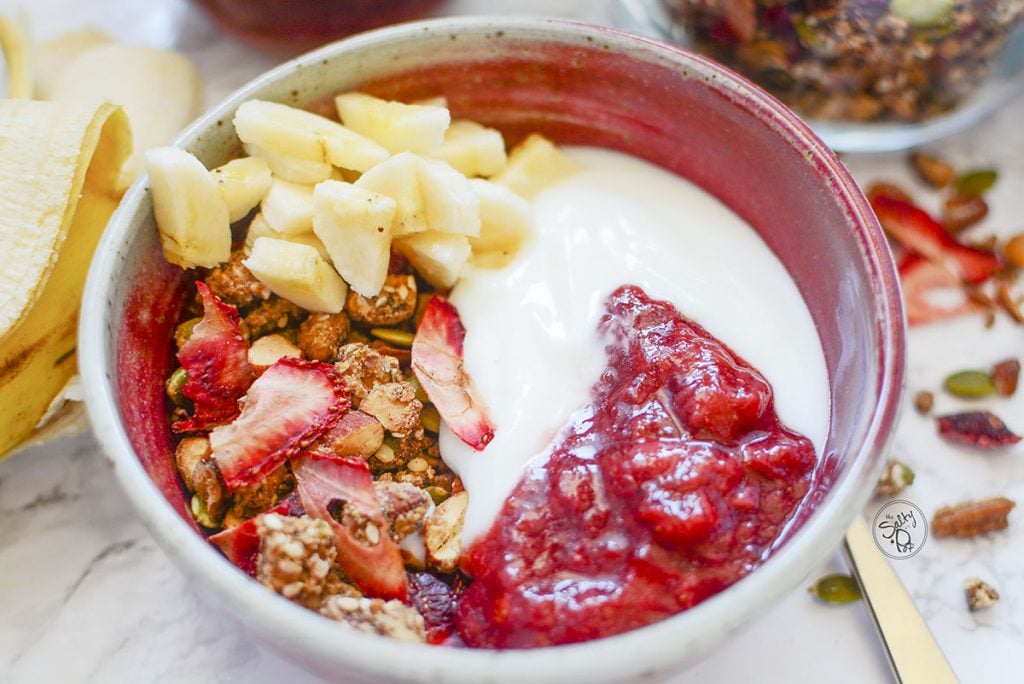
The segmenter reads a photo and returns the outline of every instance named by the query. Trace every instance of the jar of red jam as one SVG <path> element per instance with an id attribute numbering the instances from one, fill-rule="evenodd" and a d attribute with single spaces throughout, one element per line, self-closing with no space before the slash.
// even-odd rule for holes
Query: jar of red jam
<path id="1" fill-rule="evenodd" d="M 282 53 L 295 53 L 310 49 L 350 34 L 385 25 L 413 19 L 425 15 L 441 4 L 443 0 L 195 0 L 216 22 L 231 33 L 253 44 Z"/>

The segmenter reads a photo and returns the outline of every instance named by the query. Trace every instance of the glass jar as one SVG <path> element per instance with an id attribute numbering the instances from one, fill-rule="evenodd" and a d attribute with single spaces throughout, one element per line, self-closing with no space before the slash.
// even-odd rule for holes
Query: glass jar
<path id="1" fill-rule="evenodd" d="M 828 142 L 839 149 L 890 149 L 918 144 L 962 128 L 1024 88 L 1024 32 L 1018 29 L 1024 16 L 1024 0 L 651 0 L 645 2 L 648 22 L 664 34 L 736 70 L 756 82 L 808 120 Z M 1014 55 L 1005 59 L 1012 41 Z"/>

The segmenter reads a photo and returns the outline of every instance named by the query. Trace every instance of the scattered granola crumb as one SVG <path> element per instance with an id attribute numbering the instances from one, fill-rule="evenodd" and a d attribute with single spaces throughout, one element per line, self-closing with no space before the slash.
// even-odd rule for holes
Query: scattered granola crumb
<path id="1" fill-rule="evenodd" d="M 350 323 L 348 318 L 344 313 L 330 314 L 319 313 L 311 315 L 300 325 L 297 339 L 299 347 L 308 358 L 326 362 L 333 362 L 337 359 L 339 349 L 344 343 L 350 331 Z"/>
<path id="2" fill-rule="evenodd" d="M 1004 497 L 994 497 L 985 499 L 960 503 L 952 506 L 946 506 L 937 510 L 932 520 L 932 531 L 935 538 L 954 537 L 967 538 L 1008 528 L 1008 515 L 1016 503 Z"/>
<path id="3" fill-rule="evenodd" d="M 410 534 L 421 529 L 432 501 L 428 493 L 424 490 L 404 482 L 375 482 L 374 486 L 389 526 L 388 531 L 394 541 L 399 542 Z"/>
<path id="4" fill-rule="evenodd" d="M 969 579 L 964 582 L 964 586 L 965 594 L 969 610 L 973 612 L 990 607 L 996 603 L 1000 597 L 998 591 L 993 587 L 979 578 L 975 577 Z"/>
<path id="5" fill-rule="evenodd" d="M 895 496 L 902 492 L 905 488 L 914 482 L 915 474 L 913 470 L 898 460 L 889 458 L 875 487 L 875 497 L 890 497 Z"/>
<path id="6" fill-rule="evenodd" d="M 997 391 L 999 395 L 1006 397 L 1012 396 L 1016 392 L 1020 371 L 1020 363 L 1016 358 L 1012 358 L 1000 362 L 994 365 L 992 371 L 992 377 Z"/>
<path id="7" fill-rule="evenodd" d="M 376 386 L 401 380 L 401 374 L 398 360 L 392 357 L 383 355 L 366 344 L 358 343 L 349 343 L 340 348 L 335 367 L 343 378 L 350 392 L 353 408 L 359 408 L 362 401 Z"/>
<path id="8" fill-rule="evenodd" d="M 358 631 L 392 637 L 399 640 L 416 643 L 426 642 L 425 626 L 423 618 L 415 609 L 396 600 L 385 601 L 381 599 L 359 598 L 348 596 L 334 596 L 325 601 L 320 610 L 321 614 Z"/>
<path id="9" fill-rule="evenodd" d="M 368 298 L 350 289 L 346 304 L 346 310 L 353 321 L 372 326 L 393 326 L 410 319 L 415 313 L 417 301 L 417 288 L 414 276 L 402 274 L 390 274 L 386 278 L 381 290 L 375 297 Z"/>
<path id="10" fill-rule="evenodd" d="M 260 302 L 243 317 L 244 327 L 249 339 L 255 339 L 275 332 L 284 331 L 304 316 L 305 311 L 291 302 L 275 295 L 271 295 L 267 300 Z"/>
<path id="11" fill-rule="evenodd" d="M 934 395 L 928 391 L 918 391 L 914 397 L 914 404 L 917 411 L 923 415 L 927 415 L 932 409 L 934 405 Z"/>
<path id="12" fill-rule="evenodd" d="M 333 533 L 326 522 L 308 516 L 292 517 L 270 513 L 257 518 L 256 522 L 260 545 L 256 568 L 256 578 L 260 583 L 289 599 L 311 608 L 317 607 L 320 603 L 336 553 Z"/>
<path id="13" fill-rule="evenodd" d="M 227 262 L 212 269 L 204 280 L 205 283 L 216 296 L 226 303 L 239 308 L 246 308 L 269 298 L 270 290 L 249 271 L 242 261 L 246 255 L 240 250 L 232 253 Z"/>

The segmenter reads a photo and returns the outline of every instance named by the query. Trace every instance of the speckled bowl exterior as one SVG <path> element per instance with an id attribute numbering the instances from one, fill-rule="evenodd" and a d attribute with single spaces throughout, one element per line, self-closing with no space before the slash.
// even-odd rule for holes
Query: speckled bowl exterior
<path id="1" fill-rule="evenodd" d="M 407 24 L 357 36 L 290 61 L 245 86 L 186 130 L 176 142 L 213 168 L 238 151 L 231 118 L 241 102 L 259 97 L 313 108 L 334 93 L 355 88 L 405 100 L 444 94 L 454 114 L 499 127 L 512 142 L 537 130 L 559 142 L 606 146 L 648 159 L 701 185 L 751 224 L 786 266 L 804 297 L 820 334 L 829 374 L 832 408 L 828 439 L 810 491 L 772 557 L 748 577 L 692 609 L 654 625 L 614 637 L 576 645 L 523 651 L 487 651 L 410 645 L 349 631 L 278 598 L 239 572 L 202 538 L 190 521 L 174 467 L 162 382 L 173 365 L 171 333 L 187 293 L 189 276 L 161 258 L 145 176 L 131 188 L 107 230 L 91 268 L 81 315 L 79 356 L 91 421 L 127 494 L 159 543 L 198 587 L 226 607 L 256 637 L 321 676 L 342 681 L 492 682 L 649 681 L 683 667 L 790 590 L 834 548 L 870 493 L 895 421 L 904 377 L 904 326 L 896 274 L 883 236 L 865 200 L 843 165 L 790 111 L 746 81 L 706 59 L 668 45 L 609 29 L 555 20 L 511 18 L 463 18 Z"/>

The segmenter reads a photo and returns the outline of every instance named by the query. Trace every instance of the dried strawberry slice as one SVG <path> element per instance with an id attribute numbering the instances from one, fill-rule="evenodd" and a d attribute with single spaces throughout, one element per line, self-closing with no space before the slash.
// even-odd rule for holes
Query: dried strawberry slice
<path id="1" fill-rule="evenodd" d="M 953 317 L 967 312 L 975 308 L 965 296 L 959 302 L 945 306 L 935 303 L 929 299 L 929 293 L 939 289 L 961 289 L 961 282 L 946 268 L 932 262 L 918 254 L 912 253 L 906 255 L 899 265 L 899 272 L 908 323 L 913 326 Z"/>
<path id="2" fill-rule="evenodd" d="M 233 527 L 229 528 L 209 537 L 209 540 L 220 548 L 227 558 L 249 576 L 255 577 L 256 566 L 260 540 L 257 530 L 255 517 Z M 294 517 L 299 517 L 304 514 L 301 504 L 293 493 L 281 501 L 277 505 L 265 512 Z"/>
<path id="3" fill-rule="evenodd" d="M 481 401 L 475 394 L 472 381 L 463 368 L 463 345 L 465 331 L 455 307 L 442 297 L 434 296 L 427 305 L 413 342 L 411 354 L 412 368 L 417 378 L 448 427 L 467 444 L 477 450 L 483 450 L 493 438 L 495 429 Z"/>
<path id="4" fill-rule="evenodd" d="M 427 572 L 418 572 L 409 574 L 410 602 L 424 618 L 428 643 L 441 644 L 453 633 L 457 596 L 455 590 L 439 578 Z"/>
<path id="5" fill-rule="evenodd" d="M 408 582 L 400 550 L 387 532 L 388 526 L 366 461 L 358 457 L 344 457 L 307 453 L 292 463 L 300 498 L 307 513 L 328 522 L 334 533 L 339 565 L 360 590 L 372 597 L 408 601 Z"/>
<path id="6" fill-rule="evenodd" d="M 236 308 L 224 303 L 212 293 L 204 283 L 197 281 L 196 286 L 204 307 L 204 317 L 195 326 L 190 337 L 176 355 L 189 377 L 182 390 L 183 394 L 192 400 L 195 410 L 193 417 L 173 424 L 174 432 L 189 432 L 207 430 L 230 421 L 239 414 L 238 401 L 253 382 L 255 375 L 248 361 L 248 347 L 239 330 L 239 316 Z"/>
<path id="7" fill-rule="evenodd" d="M 1021 437 L 1011 432 L 1003 421 L 987 410 L 948 415 L 937 418 L 939 435 L 952 442 L 984 449 L 992 449 L 1015 444 L 1020 441 Z"/>
<path id="8" fill-rule="evenodd" d="M 210 433 L 210 442 L 214 458 L 229 491 L 260 481 L 287 459 L 305 448 L 336 423 L 349 408 L 349 397 L 342 379 L 331 364 L 284 357 L 268 368 L 250 387 L 245 397 L 243 411 L 234 421 Z"/>
<path id="9" fill-rule="evenodd" d="M 909 250 L 924 256 L 937 264 L 947 266 L 957 276 L 973 284 L 985 281 L 1000 268 L 999 260 L 993 252 L 964 245 L 958 242 L 928 213 L 911 203 L 879 192 L 871 199 L 872 206 L 881 224 L 888 234 Z"/>

